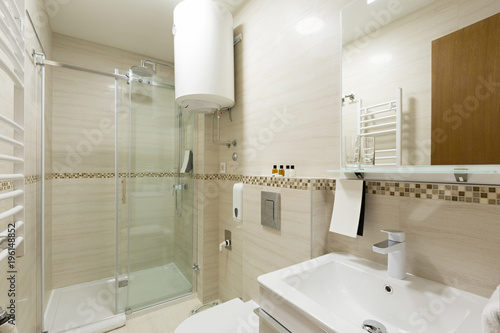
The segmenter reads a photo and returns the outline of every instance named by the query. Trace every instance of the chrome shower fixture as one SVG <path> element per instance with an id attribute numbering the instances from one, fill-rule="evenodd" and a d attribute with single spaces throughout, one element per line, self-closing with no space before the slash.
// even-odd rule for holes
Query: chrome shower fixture
<path id="1" fill-rule="evenodd" d="M 141 61 L 141 65 L 139 66 L 131 66 L 130 71 L 134 74 L 143 77 L 151 77 L 155 75 L 156 75 L 156 65 L 159 65 L 174 69 L 174 66 L 169 64 L 164 63 L 150 59 L 145 59 Z M 148 64 L 152 65 L 151 67 L 146 65 Z"/>
<path id="2" fill-rule="evenodd" d="M 138 76 L 145 77 L 151 77 L 155 75 L 156 73 L 157 72 L 153 69 L 142 65 L 140 66 L 132 66 L 130 69 L 133 75 L 134 74 Z"/>

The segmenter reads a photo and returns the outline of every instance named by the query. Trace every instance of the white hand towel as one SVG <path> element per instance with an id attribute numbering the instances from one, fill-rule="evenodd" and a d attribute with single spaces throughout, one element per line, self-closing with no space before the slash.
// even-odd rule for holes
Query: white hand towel
<path id="1" fill-rule="evenodd" d="M 335 198 L 334 200 L 332 217 L 329 231 L 345 235 L 351 237 L 356 238 L 358 228 L 360 219 L 363 201 L 364 183 L 363 181 L 359 180 L 337 179 L 336 184 Z"/>
<path id="2" fill-rule="evenodd" d="M 483 310 L 482 315 L 482 327 L 483 333 L 496 333 L 500 332 L 500 284 L 493 293 L 487 304 Z"/>

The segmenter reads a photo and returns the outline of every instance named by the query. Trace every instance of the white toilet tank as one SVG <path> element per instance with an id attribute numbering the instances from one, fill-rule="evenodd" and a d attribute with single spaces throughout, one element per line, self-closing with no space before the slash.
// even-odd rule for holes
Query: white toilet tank
<path id="1" fill-rule="evenodd" d="M 234 103 L 234 60 L 233 37 L 233 17 L 224 7 L 212 0 L 185 0 L 176 6 L 174 10 L 174 24 L 173 28 L 174 40 L 175 72 L 175 94 L 176 102 L 186 110 L 199 112 L 210 113 L 223 108 L 232 107 Z"/>

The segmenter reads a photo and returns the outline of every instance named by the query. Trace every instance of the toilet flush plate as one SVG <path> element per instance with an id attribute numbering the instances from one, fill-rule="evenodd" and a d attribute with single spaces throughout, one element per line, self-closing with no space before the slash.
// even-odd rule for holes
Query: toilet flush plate
<path id="1" fill-rule="evenodd" d="M 280 193 L 261 191 L 261 225 L 272 228 L 279 231 L 281 229 L 280 214 Z"/>

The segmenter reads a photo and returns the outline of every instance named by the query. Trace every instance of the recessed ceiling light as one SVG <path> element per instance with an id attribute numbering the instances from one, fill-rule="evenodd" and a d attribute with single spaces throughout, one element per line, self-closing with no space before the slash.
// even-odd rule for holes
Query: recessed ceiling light
<path id="1" fill-rule="evenodd" d="M 367 4 L 370 4 L 374 2 L 376 0 L 367 0 Z"/>

